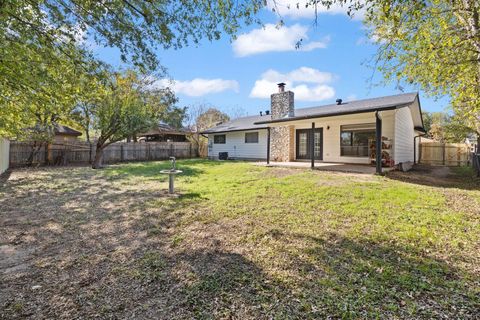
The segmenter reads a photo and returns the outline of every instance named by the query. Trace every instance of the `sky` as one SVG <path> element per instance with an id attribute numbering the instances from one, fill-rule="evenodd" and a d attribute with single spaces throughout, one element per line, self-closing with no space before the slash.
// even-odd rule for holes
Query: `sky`
<path id="1" fill-rule="evenodd" d="M 277 8 L 285 24 L 280 29 L 276 25 L 280 17 L 266 8 L 259 15 L 264 25 L 250 25 L 242 29 L 234 42 L 227 35 L 218 41 L 204 41 L 198 45 L 175 50 L 158 50 L 158 56 L 162 65 L 167 68 L 169 77 L 174 80 L 164 79 L 158 81 L 158 86 L 171 86 L 179 99 L 178 106 L 201 104 L 211 105 L 227 113 L 239 112 L 245 115 L 255 115 L 270 108 L 270 94 L 277 92 L 276 83 L 283 82 L 287 84 L 286 89 L 295 92 L 295 108 L 333 104 L 338 97 L 346 101 L 419 91 L 422 109 L 426 111 L 444 111 L 448 105 L 448 99 L 444 98 L 437 100 L 430 98 L 413 86 L 403 86 L 403 92 L 393 85 L 381 84 L 382 76 L 371 68 L 371 61 L 377 48 L 366 36 L 361 13 L 357 14 L 353 19 L 347 16 L 345 8 L 337 7 L 327 11 L 321 9 L 315 25 L 313 8 L 295 9 L 296 0 L 282 0 Z M 118 51 L 114 49 L 96 48 L 98 57 L 118 67 L 122 67 Z M 302 38 L 300 47 L 296 49 L 295 44 Z M 288 10 L 288 2 L 292 3 Z"/>

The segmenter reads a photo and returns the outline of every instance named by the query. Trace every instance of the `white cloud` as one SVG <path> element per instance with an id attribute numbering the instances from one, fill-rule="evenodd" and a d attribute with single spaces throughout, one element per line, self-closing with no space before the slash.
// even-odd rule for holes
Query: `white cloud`
<path id="1" fill-rule="evenodd" d="M 267 0 L 267 7 L 269 10 L 273 10 L 281 16 L 284 17 L 288 17 L 294 19 L 315 19 L 315 6 L 311 4 L 309 0 Z M 329 7 L 331 8 L 318 4 L 316 10 L 318 15 L 325 14 L 337 15 L 335 14 L 347 15 L 348 9 L 348 5 L 342 6 L 338 4 L 334 4 Z M 361 10 L 354 13 L 353 20 L 363 20 L 365 15 L 365 10 Z"/>
<path id="2" fill-rule="evenodd" d="M 182 94 L 195 97 L 201 96 L 213 93 L 217 93 L 229 90 L 233 90 L 235 92 L 239 92 L 239 85 L 237 81 L 233 80 L 218 79 L 212 79 L 196 78 L 192 80 L 183 81 L 175 80 L 168 80 L 164 79 L 156 81 L 156 85 L 160 87 L 168 87 L 172 89 L 176 94 Z"/>
<path id="3" fill-rule="evenodd" d="M 288 90 L 295 92 L 295 99 L 301 101 L 320 101 L 330 99 L 335 96 L 335 89 L 327 84 L 331 82 L 336 78 L 332 73 L 319 71 L 319 70 L 307 67 L 302 67 L 284 74 L 272 69 L 268 70 L 261 75 L 261 78 L 256 81 L 250 93 L 250 97 L 257 98 L 269 98 L 272 93 L 276 92 L 277 88 L 277 83 L 281 82 L 285 82 Z"/>
<path id="4" fill-rule="evenodd" d="M 290 27 L 285 26 L 279 27 L 273 24 L 267 24 L 262 28 L 253 30 L 248 33 L 242 34 L 233 42 L 233 50 L 236 56 L 241 57 L 267 52 L 272 52 L 293 51 L 297 50 L 296 45 L 301 39 L 302 43 L 298 50 L 301 51 L 310 51 L 321 48 L 326 48 L 329 41 L 329 37 L 326 37 L 320 41 L 314 41 L 308 42 L 307 27 L 297 24 L 293 25 Z"/>

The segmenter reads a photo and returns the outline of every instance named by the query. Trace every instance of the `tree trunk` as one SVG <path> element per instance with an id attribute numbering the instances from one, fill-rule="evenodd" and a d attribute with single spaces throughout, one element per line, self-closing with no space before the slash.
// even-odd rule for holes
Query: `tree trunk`
<path id="1" fill-rule="evenodd" d="M 96 150 L 95 158 L 93 162 L 92 167 L 94 169 L 101 169 L 103 166 L 103 153 L 104 147 L 102 146 L 97 145 Z"/>
<path id="2" fill-rule="evenodd" d="M 35 141 L 32 146 L 32 149 L 30 154 L 27 160 L 27 166 L 32 166 L 36 155 L 38 154 L 42 146 L 42 143 L 40 142 L 38 143 Z"/>

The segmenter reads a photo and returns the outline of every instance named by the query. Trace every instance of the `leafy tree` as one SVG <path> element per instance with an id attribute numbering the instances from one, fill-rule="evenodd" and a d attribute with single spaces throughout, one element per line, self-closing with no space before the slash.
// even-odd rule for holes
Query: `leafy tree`
<path id="1" fill-rule="evenodd" d="M 85 40 L 93 41 L 99 45 L 119 48 L 123 62 L 129 61 L 144 69 L 157 70 L 158 60 L 155 54 L 157 47 L 177 49 L 186 46 L 189 42 L 198 43 L 201 39 L 218 40 L 223 32 L 233 36 L 243 22 L 249 23 L 253 22 L 255 13 L 265 5 L 263 0 L 236 1 L 222 0 L 213 1 L 185 0 L 168 0 L 162 1 L 126 0 L 93 1 L 89 0 L 58 0 L 54 1 L 38 0 L 27 1 L 0 1 L 0 20 L 3 34 L 16 34 L 21 41 L 36 39 L 45 46 L 64 46 L 68 44 L 83 44 Z"/>
<path id="2" fill-rule="evenodd" d="M 96 99 L 90 101 L 87 109 L 84 104 L 81 107 L 81 112 L 88 121 L 83 122 L 98 133 L 98 138 L 96 141 L 96 153 L 92 168 L 102 168 L 103 151 L 109 145 L 148 130 L 156 126 L 168 112 L 175 108 L 173 106 L 176 100 L 172 92 L 167 89 L 154 89 L 146 77 L 141 77 L 133 71 L 129 71 L 123 74 L 115 74 L 102 90 Z"/>
<path id="3" fill-rule="evenodd" d="M 468 126 L 464 120 L 458 115 L 452 115 L 442 112 L 423 112 L 424 126 L 428 135 L 433 139 L 442 142 L 460 143 L 464 142 L 467 138 L 471 139 L 475 137 L 479 134 L 475 129 Z"/>
<path id="4" fill-rule="evenodd" d="M 122 60 L 138 67 L 142 70 L 158 71 L 162 69 L 155 54 L 157 47 L 178 49 L 192 42 L 197 44 L 203 38 L 214 40 L 220 38 L 222 32 L 233 36 L 243 22 L 250 23 L 254 21 L 254 15 L 263 5 L 263 0 L 252 0 L 237 2 L 226 0 L 211 1 L 169 0 L 164 1 L 124 0 L 97 1 L 85 0 L 56 0 L 0 1 L 0 84 L 1 101 L 0 106 L 0 134 L 12 135 L 19 132 L 17 127 L 33 120 L 28 118 L 31 113 L 19 114 L 17 109 L 32 105 L 32 101 L 39 104 L 62 106 L 72 106 L 66 99 L 73 98 L 70 90 L 76 83 L 70 75 L 74 72 L 77 78 L 84 72 L 85 66 L 92 58 L 89 52 L 89 44 L 93 42 L 99 45 L 119 48 Z"/>
<path id="5" fill-rule="evenodd" d="M 458 143 L 464 142 L 467 138 L 471 140 L 480 137 L 480 132 L 473 128 L 467 125 L 469 122 L 464 120 L 462 117 L 457 114 L 449 118 L 449 120 L 444 129 L 444 136 L 446 141 L 451 142 Z"/>
<path id="6" fill-rule="evenodd" d="M 476 0 L 308 0 L 301 5 L 316 7 L 320 5 L 329 7 L 333 4 L 340 4 L 348 7 L 349 14 L 353 15 L 364 9 L 365 15 L 364 22 L 368 28 L 370 37 L 379 47 L 375 60 L 375 67 L 383 74 L 385 81 L 403 82 L 417 85 L 428 94 L 435 96 L 450 95 L 453 110 L 466 124 L 476 132 L 480 130 L 480 2 Z"/>

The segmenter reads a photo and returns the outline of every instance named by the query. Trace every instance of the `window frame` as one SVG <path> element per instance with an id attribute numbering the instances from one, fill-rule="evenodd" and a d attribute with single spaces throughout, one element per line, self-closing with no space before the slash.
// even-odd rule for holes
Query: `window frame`
<path id="1" fill-rule="evenodd" d="M 374 140 L 376 133 L 375 124 L 371 123 L 364 123 L 366 124 L 361 124 L 341 125 L 340 128 L 339 140 L 340 146 L 340 156 L 343 157 L 366 158 L 369 158 L 370 148 L 367 141 L 367 145 L 365 146 L 358 144 L 354 144 L 355 138 L 354 140 L 355 133 L 371 133 Z M 357 154 L 351 154 L 345 155 L 344 152 L 343 147 L 357 147 Z M 342 137 L 344 133 L 348 133 L 349 135 L 350 144 L 348 145 L 343 144 L 343 140 Z M 358 147 L 363 147 L 367 148 L 366 155 L 358 154 Z"/>
<path id="2" fill-rule="evenodd" d="M 213 143 L 216 144 L 226 144 L 226 134 L 215 134 L 213 139 Z M 223 142 L 221 142 L 217 141 L 217 137 L 223 137 Z"/>
<path id="3" fill-rule="evenodd" d="M 259 132 L 257 131 L 253 131 L 255 132 L 245 132 L 244 139 L 244 143 L 249 144 L 258 144 L 259 142 Z M 252 135 L 253 133 L 256 137 L 256 141 L 248 141 L 247 139 L 247 135 Z"/>

